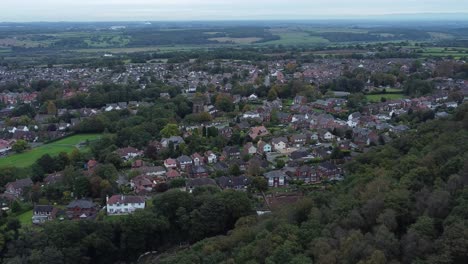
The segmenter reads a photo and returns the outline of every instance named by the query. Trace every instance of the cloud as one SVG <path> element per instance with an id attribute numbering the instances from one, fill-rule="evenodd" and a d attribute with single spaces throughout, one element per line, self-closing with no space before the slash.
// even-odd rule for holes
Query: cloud
<path id="1" fill-rule="evenodd" d="M 92 21 L 115 20 L 212 20 L 239 19 L 312 19 L 318 17 L 363 16 L 389 14 L 445 12 L 459 12 L 468 9 L 468 1 L 452 0 L 427 0 L 423 1 L 417 0 L 353 0 L 291 0 L 287 1 L 281 0 L 208 0 L 39 0 L 0 0 L 0 21 Z"/>

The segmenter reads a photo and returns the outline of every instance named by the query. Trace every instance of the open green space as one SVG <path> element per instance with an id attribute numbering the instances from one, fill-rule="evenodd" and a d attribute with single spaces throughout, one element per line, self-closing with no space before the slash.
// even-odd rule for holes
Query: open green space
<path id="1" fill-rule="evenodd" d="M 95 140 L 101 137 L 101 134 L 81 134 L 79 135 L 74 135 L 57 141 L 34 148 L 26 152 L 19 154 L 14 154 L 10 156 L 0 159 L 0 167 L 11 166 L 22 168 L 27 167 L 31 165 L 38 159 L 43 155 L 48 154 L 52 156 L 57 155 L 62 152 L 71 153 L 75 148 L 76 150 L 78 144 L 82 142 L 91 141 Z"/>
<path id="2" fill-rule="evenodd" d="M 367 100 L 370 102 L 380 102 L 382 97 L 388 100 L 394 100 L 401 99 L 405 98 L 405 95 L 401 93 L 383 93 L 381 94 L 372 94 L 366 95 Z"/>
<path id="3" fill-rule="evenodd" d="M 32 222 L 33 210 L 30 210 L 18 215 L 17 219 L 20 221 L 22 227 L 27 226 L 33 225 L 32 224 Z"/>
<path id="4" fill-rule="evenodd" d="M 290 31 L 287 30 L 283 31 L 272 31 L 273 35 L 277 35 L 282 39 L 261 43 L 258 45 L 307 45 L 328 44 L 329 41 L 319 36 L 311 36 L 308 32 Z"/>

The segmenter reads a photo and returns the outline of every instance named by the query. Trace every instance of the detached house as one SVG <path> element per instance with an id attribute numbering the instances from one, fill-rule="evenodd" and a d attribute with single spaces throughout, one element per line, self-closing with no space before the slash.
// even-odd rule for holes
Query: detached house
<path id="1" fill-rule="evenodd" d="M 264 153 L 270 153 L 272 150 L 272 146 L 269 144 L 263 141 L 259 141 L 257 144 L 257 153 L 261 155 Z"/>
<path id="2" fill-rule="evenodd" d="M 145 200 L 142 196 L 115 195 L 111 197 L 107 197 L 107 215 L 125 215 L 130 214 L 139 209 L 145 209 Z"/>
<path id="3" fill-rule="evenodd" d="M 224 160 L 237 159 L 241 158 L 240 157 L 240 152 L 239 147 L 229 146 L 228 146 L 223 149 L 223 156 Z"/>
<path id="4" fill-rule="evenodd" d="M 71 202 L 67 205 L 66 214 L 69 219 L 85 219 L 92 218 L 96 215 L 97 211 L 97 207 L 96 206 L 91 200 L 81 199 L 79 200 L 75 200 Z"/>
<path id="5" fill-rule="evenodd" d="M 116 152 L 121 158 L 125 160 L 129 160 L 143 155 L 143 152 L 135 148 L 131 147 L 125 147 L 127 148 L 123 148 L 116 150 Z"/>
<path id="6" fill-rule="evenodd" d="M 206 153 L 205 151 L 205 160 L 208 164 L 212 164 L 217 162 L 217 155 L 215 154 L 211 151 L 207 151 Z"/>
<path id="7" fill-rule="evenodd" d="M 257 153 L 257 149 L 253 144 L 252 142 L 249 142 L 245 144 L 243 148 L 243 155 L 253 155 Z"/>
<path id="8" fill-rule="evenodd" d="M 244 176 L 233 176 L 229 177 L 224 176 L 217 178 L 219 186 L 223 189 L 242 190 L 242 191 L 246 190 L 251 181 L 248 177 Z"/>
<path id="9" fill-rule="evenodd" d="M 209 176 L 209 172 L 207 168 L 204 166 L 188 166 L 187 168 L 187 172 L 190 178 L 204 178 Z"/>
<path id="10" fill-rule="evenodd" d="M 193 163 L 192 159 L 189 156 L 183 155 L 177 158 L 177 164 L 179 168 L 183 170 L 184 169 L 188 166 L 192 165 Z"/>
<path id="11" fill-rule="evenodd" d="M 305 145 L 307 141 L 307 136 L 304 134 L 298 134 L 300 135 L 295 135 L 291 136 L 290 141 L 293 146 L 297 147 L 301 147 Z"/>
<path id="12" fill-rule="evenodd" d="M 34 186 L 33 185 L 33 183 L 30 178 L 25 178 L 27 179 L 23 179 L 17 180 L 13 182 L 7 183 L 5 187 L 5 193 L 15 196 L 17 198 L 21 197 L 22 196 L 25 189 L 25 188 Z"/>
<path id="13" fill-rule="evenodd" d="M 172 168 L 176 168 L 177 166 L 177 160 L 169 158 L 164 161 L 164 166 L 169 169 Z"/>
<path id="14" fill-rule="evenodd" d="M 270 187 L 276 187 L 285 186 L 287 182 L 287 176 L 283 171 L 277 170 L 275 171 L 271 171 L 267 173 L 264 174 L 264 177 L 267 179 L 269 188 Z"/>
<path id="15" fill-rule="evenodd" d="M 299 95 L 295 97 L 293 101 L 294 105 L 303 105 L 307 104 L 307 98 L 303 96 L 299 96 Z"/>
<path id="16" fill-rule="evenodd" d="M 144 175 L 140 175 L 136 177 L 132 179 L 131 178 L 130 184 L 133 189 L 135 193 L 139 194 L 149 192 L 151 192 L 156 185 L 152 178 L 150 176 Z"/>
<path id="17" fill-rule="evenodd" d="M 341 177 L 341 170 L 335 165 L 329 162 L 323 162 L 322 164 L 321 162 L 317 168 L 317 173 L 320 178 L 325 179 L 336 179 Z"/>
<path id="18" fill-rule="evenodd" d="M 188 179 L 186 183 L 186 191 L 191 193 L 195 188 L 203 186 L 210 186 L 217 187 L 216 181 L 214 179 L 208 178 L 197 178 L 193 179 Z"/>
<path id="19" fill-rule="evenodd" d="M 268 135 L 269 135 L 269 133 L 267 129 L 263 126 L 257 126 L 259 127 L 254 127 L 250 129 L 249 133 L 249 137 L 253 139 L 254 140 L 258 137 L 262 137 Z"/>
<path id="20" fill-rule="evenodd" d="M 193 163 L 195 166 L 199 166 L 204 164 L 205 163 L 204 161 L 204 157 L 198 153 L 195 153 L 191 155 L 192 161 L 193 159 Z"/>
<path id="21" fill-rule="evenodd" d="M 283 137 L 280 137 L 272 139 L 272 144 L 273 148 L 275 151 L 279 151 L 283 150 L 287 148 L 288 142 L 287 138 Z"/>
<path id="22" fill-rule="evenodd" d="M 58 210 L 51 205 L 36 205 L 33 210 L 32 223 L 35 224 L 41 224 L 51 220 L 55 219 L 56 215 L 56 214 Z"/>

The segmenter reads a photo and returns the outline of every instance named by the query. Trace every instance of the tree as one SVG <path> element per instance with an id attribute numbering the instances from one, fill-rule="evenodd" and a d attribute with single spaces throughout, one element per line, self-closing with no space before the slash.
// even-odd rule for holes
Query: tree
<path id="1" fill-rule="evenodd" d="M 12 150 L 16 152 L 17 153 L 21 153 L 25 151 L 29 147 L 28 143 L 24 140 L 20 140 L 22 139 L 19 140 L 18 139 L 12 147 Z"/>
<path id="2" fill-rule="evenodd" d="M 231 112 L 234 110 L 235 106 L 234 106 L 232 98 L 229 95 L 225 94 L 219 94 L 216 98 L 215 104 L 218 109 L 225 112 Z"/>
<path id="3" fill-rule="evenodd" d="M 267 97 L 269 101 L 272 101 L 277 99 L 278 98 L 278 94 L 275 88 L 271 88 L 268 93 Z"/>
<path id="4" fill-rule="evenodd" d="M 164 127 L 160 132 L 161 136 L 168 138 L 172 136 L 178 136 L 180 133 L 179 129 L 177 125 L 178 124 L 168 124 L 164 126 Z"/>
<path id="5" fill-rule="evenodd" d="M 48 101 L 47 104 L 47 112 L 49 115 L 53 115 L 55 116 L 57 112 L 57 108 L 54 102 L 52 101 Z"/>
<path id="6" fill-rule="evenodd" d="M 255 177 L 253 177 L 251 185 L 251 188 L 255 190 L 260 192 L 264 192 L 264 191 L 268 190 L 268 184 L 267 180 L 263 177 L 259 176 Z"/>

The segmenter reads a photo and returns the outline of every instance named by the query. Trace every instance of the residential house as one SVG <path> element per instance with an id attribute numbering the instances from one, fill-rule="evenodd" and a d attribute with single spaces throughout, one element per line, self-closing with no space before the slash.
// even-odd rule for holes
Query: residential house
<path id="1" fill-rule="evenodd" d="M 178 167 L 177 166 L 177 160 L 170 158 L 166 159 L 164 162 L 164 166 L 169 169 L 174 168 Z"/>
<path id="2" fill-rule="evenodd" d="M 291 136 L 290 139 L 291 144 L 296 147 L 301 147 L 305 145 L 307 141 L 307 136 L 304 134 L 298 134 Z"/>
<path id="3" fill-rule="evenodd" d="M 307 98 L 303 96 L 301 96 L 299 95 L 295 97 L 293 101 L 294 105 L 303 105 L 307 104 Z"/>
<path id="4" fill-rule="evenodd" d="M 213 168 L 215 171 L 226 172 L 229 170 L 229 167 L 225 162 L 219 161 L 216 163 L 214 163 Z"/>
<path id="5" fill-rule="evenodd" d="M 281 151 L 287 148 L 288 144 L 288 141 L 286 137 L 277 137 L 272 139 L 272 145 L 274 150 L 277 151 Z"/>
<path id="6" fill-rule="evenodd" d="M 187 166 L 191 166 L 193 163 L 192 159 L 189 156 L 183 155 L 176 159 L 177 161 L 177 165 L 180 169 L 184 170 Z"/>
<path id="7" fill-rule="evenodd" d="M 211 151 L 207 151 L 206 153 L 205 151 L 205 159 L 206 163 L 211 164 L 218 162 L 217 161 L 217 155 L 215 154 Z"/>
<path id="8" fill-rule="evenodd" d="M 244 113 L 242 117 L 244 118 L 242 119 L 260 119 L 260 114 L 257 112 L 252 111 L 248 111 Z"/>
<path id="9" fill-rule="evenodd" d="M 270 153 L 272 150 L 272 146 L 270 144 L 260 140 L 257 144 L 257 153 L 261 155 L 265 153 Z"/>
<path id="10" fill-rule="evenodd" d="M 35 205 L 33 210 L 32 223 L 35 224 L 42 224 L 48 221 L 55 219 L 58 210 L 51 205 Z"/>
<path id="11" fill-rule="evenodd" d="M 191 193 L 195 188 L 205 186 L 209 186 L 218 187 L 215 180 L 210 178 L 194 178 L 192 179 L 188 179 L 186 183 L 186 191 Z"/>
<path id="12" fill-rule="evenodd" d="M 144 175 L 156 177 L 154 176 L 163 176 L 166 174 L 166 170 L 164 167 L 160 166 L 143 166 L 136 169 L 136 171 L 137 171 Z"/>
<path id="13" fill-rule="evenodd" d="M 254 140 L 258 137 L 262 137 L 268 135 L 269 135 L 269 133 L 267 129 L 263 126 L 258 126 L 256 127 L 252 127 L 249 132 L 249 137 L 253 139 Z"/>
<path id="14" fill-rule="evenodd" d="M 322 179 L 339 179 L 341 176 L 341 170 L 334 164 L 330 162 L 323 162 L 319 164 L 317 168 L 317 175 Z"/>
<path id="15" fill-rule="evenodd" d="M 253 155 L 257 153 L 257 149 L 252 142 L 249 142 L 245 144 L 243 148 L 243 155 Z"/>
<path id="16" fill-rule="evenodd" d="M 52 185 L 57 184 L 62 182 L 64 177 L 62 172 L 56 172 L 58 173 L 53 173 L 46 176 L 43 181 L 45 185 Z"/>
<path id="17" fill-rule="evenodd" d="M 181 177 L 181 175 L 177 170 L 173 169 L 169 169 L 167 173 L 166 172 L 166 177 L 169 179 L 173 179 Z"/>
<path id="18" fill-rule="evenodd" d="M 106 199 L 107 200 L 106 204 L 107 204 L 106 210 L 108 215 L 125 215 L 130 214 L 139 209 L 145 209 L 145 201 L 144 197 L 139 196 L 123 195 L 118 194 Z"/>
<path id="19" fill-rule="evenodd" d="M 224 160 L 239 159 L 240 159 L 240 152 L 239 147 L 233 146 L 228 146 L 223 149 L 223 153 L 222 155 Z"/>
<path id="20" fill-rule="evenodd" d="M 5 193 L 15 196 L 16 198 L 20 198 L 23 194 L 25 189 L 33 186 L 33 183 L 31 179 L 29 178 L 25 178 L 27 179 L 22 179 L 7 183 L 5 187 Z"/>
<path id="21" fill-rule="evenodd" d="M 330 131 L 323 130 L 320 130 L 319 133 L 319 135 L 322 140 L 329 141 L 333 140 L 335 138 L 335 134 L 334 136 Z"/>
<path id="22" fill-rule="evenodd" d="M 231 127 L 226 126 L 226 127 L 219 129 L 219 134 L 224 137 L 224 138 L 229 139 L 232 137 L 233 131 Z"/>
<path id="23" fill-rule="evenodd" d="M 248 177 L 244 176 L 231 176 L 229 177 L 225 176 L 224 176 L 217 178 L 218 184 L 222 189 L 243 190 L 241 191 L 247 190 L 247 188 L 251 182 L 251 181 Z"/>
<path id="24" fill-rule="evenodd" d="M 269 188 L 270 187 L 278 187 L 285 186 L 287 183 L 287 176 L 283 171 L 279 170 L 274 170 L 276 171 L 271 171 L 267 173 L 264 174 L 264 177 L 267 179 Z"/>
<path id="25" fill-rule="evenodd" d="M 303 160 L 312 159 L 314 158 L 314 155 L 311 153 L 307 151 L 303 150 L 298 150 L 291 152 L 289 156 L 290 158 L 291 159 L 295 161 L 299 161 Z"/>
<path id="26" fill-rule="evenodd" d="M 204 164 L 205 163 L 204 161 L 204 157 L 198 153 L 195 153 L 191 155 L 192 161 L 193 159 L 193 163 L 195 166 L 199 166 Z"/>
<path id="27" fill-rule="evenodd" d="M 121 148 L 116 150 L 116 152 L 121 158 L 125 160 L 129 160 L 143 155 L 143 151 L 141 151 L 135 148 L 131 147 L 127 147 L 125 148 Z"/>
<path id="28" fill-rule="evenodd" d="M 130 180 L 130 184 L 135 193 L 139 194 L 151 192 L 156 185 L 156 182 L 153 181 L 152 177 L 145 175 L 139 175 Z"/>
<path id="29" fill-rule="evenodd" d="M 294 175 L 294 179 L 296 180 L 300 180 L 306 183 L 315 183 L 320 181 L 320 178 L 319 178 L 315 168 L 307 165 L 302 165 L 304 166 L 297 167 L 295 172 Z"/>
<path id="30" fill-rule="evenodd" d="M 69 219 L 87 219 L 95 217 L 96 214 L 98 210 L 95 204 L 90 200 L 85 199 L 81 199 L 79 200 L 75 200 L 69 203 L 66 208 L 66 214 Z"/>
<path id="31" fill-rule="evenodd" d="M 161 141 L 161 145 L 163 148 L 167 148 L 172 144 L 174 148 L 183 143 L 185 143 L 185 142 L 182 137 L 178 136 L 172 136 L 169 138 L 162 138 Z"/>
<path id="32" fill-rule="evenodd" d="M 202 166 L 187 166 L 187 173 L 190 178 L 202 178 L 207 177 L 209 176 L 209 172 L 207 168 L 205 166 L 201 165 Z"/>
<path id="33" fill-rule="evenodd" d="M 93 160 L 90 160 L 85 164 L 85 168 L 87 171 L 91 173 L 95 171 L 93 170 L 97 167 L 98 163 L 96 160 L 92 159 Z"/>

